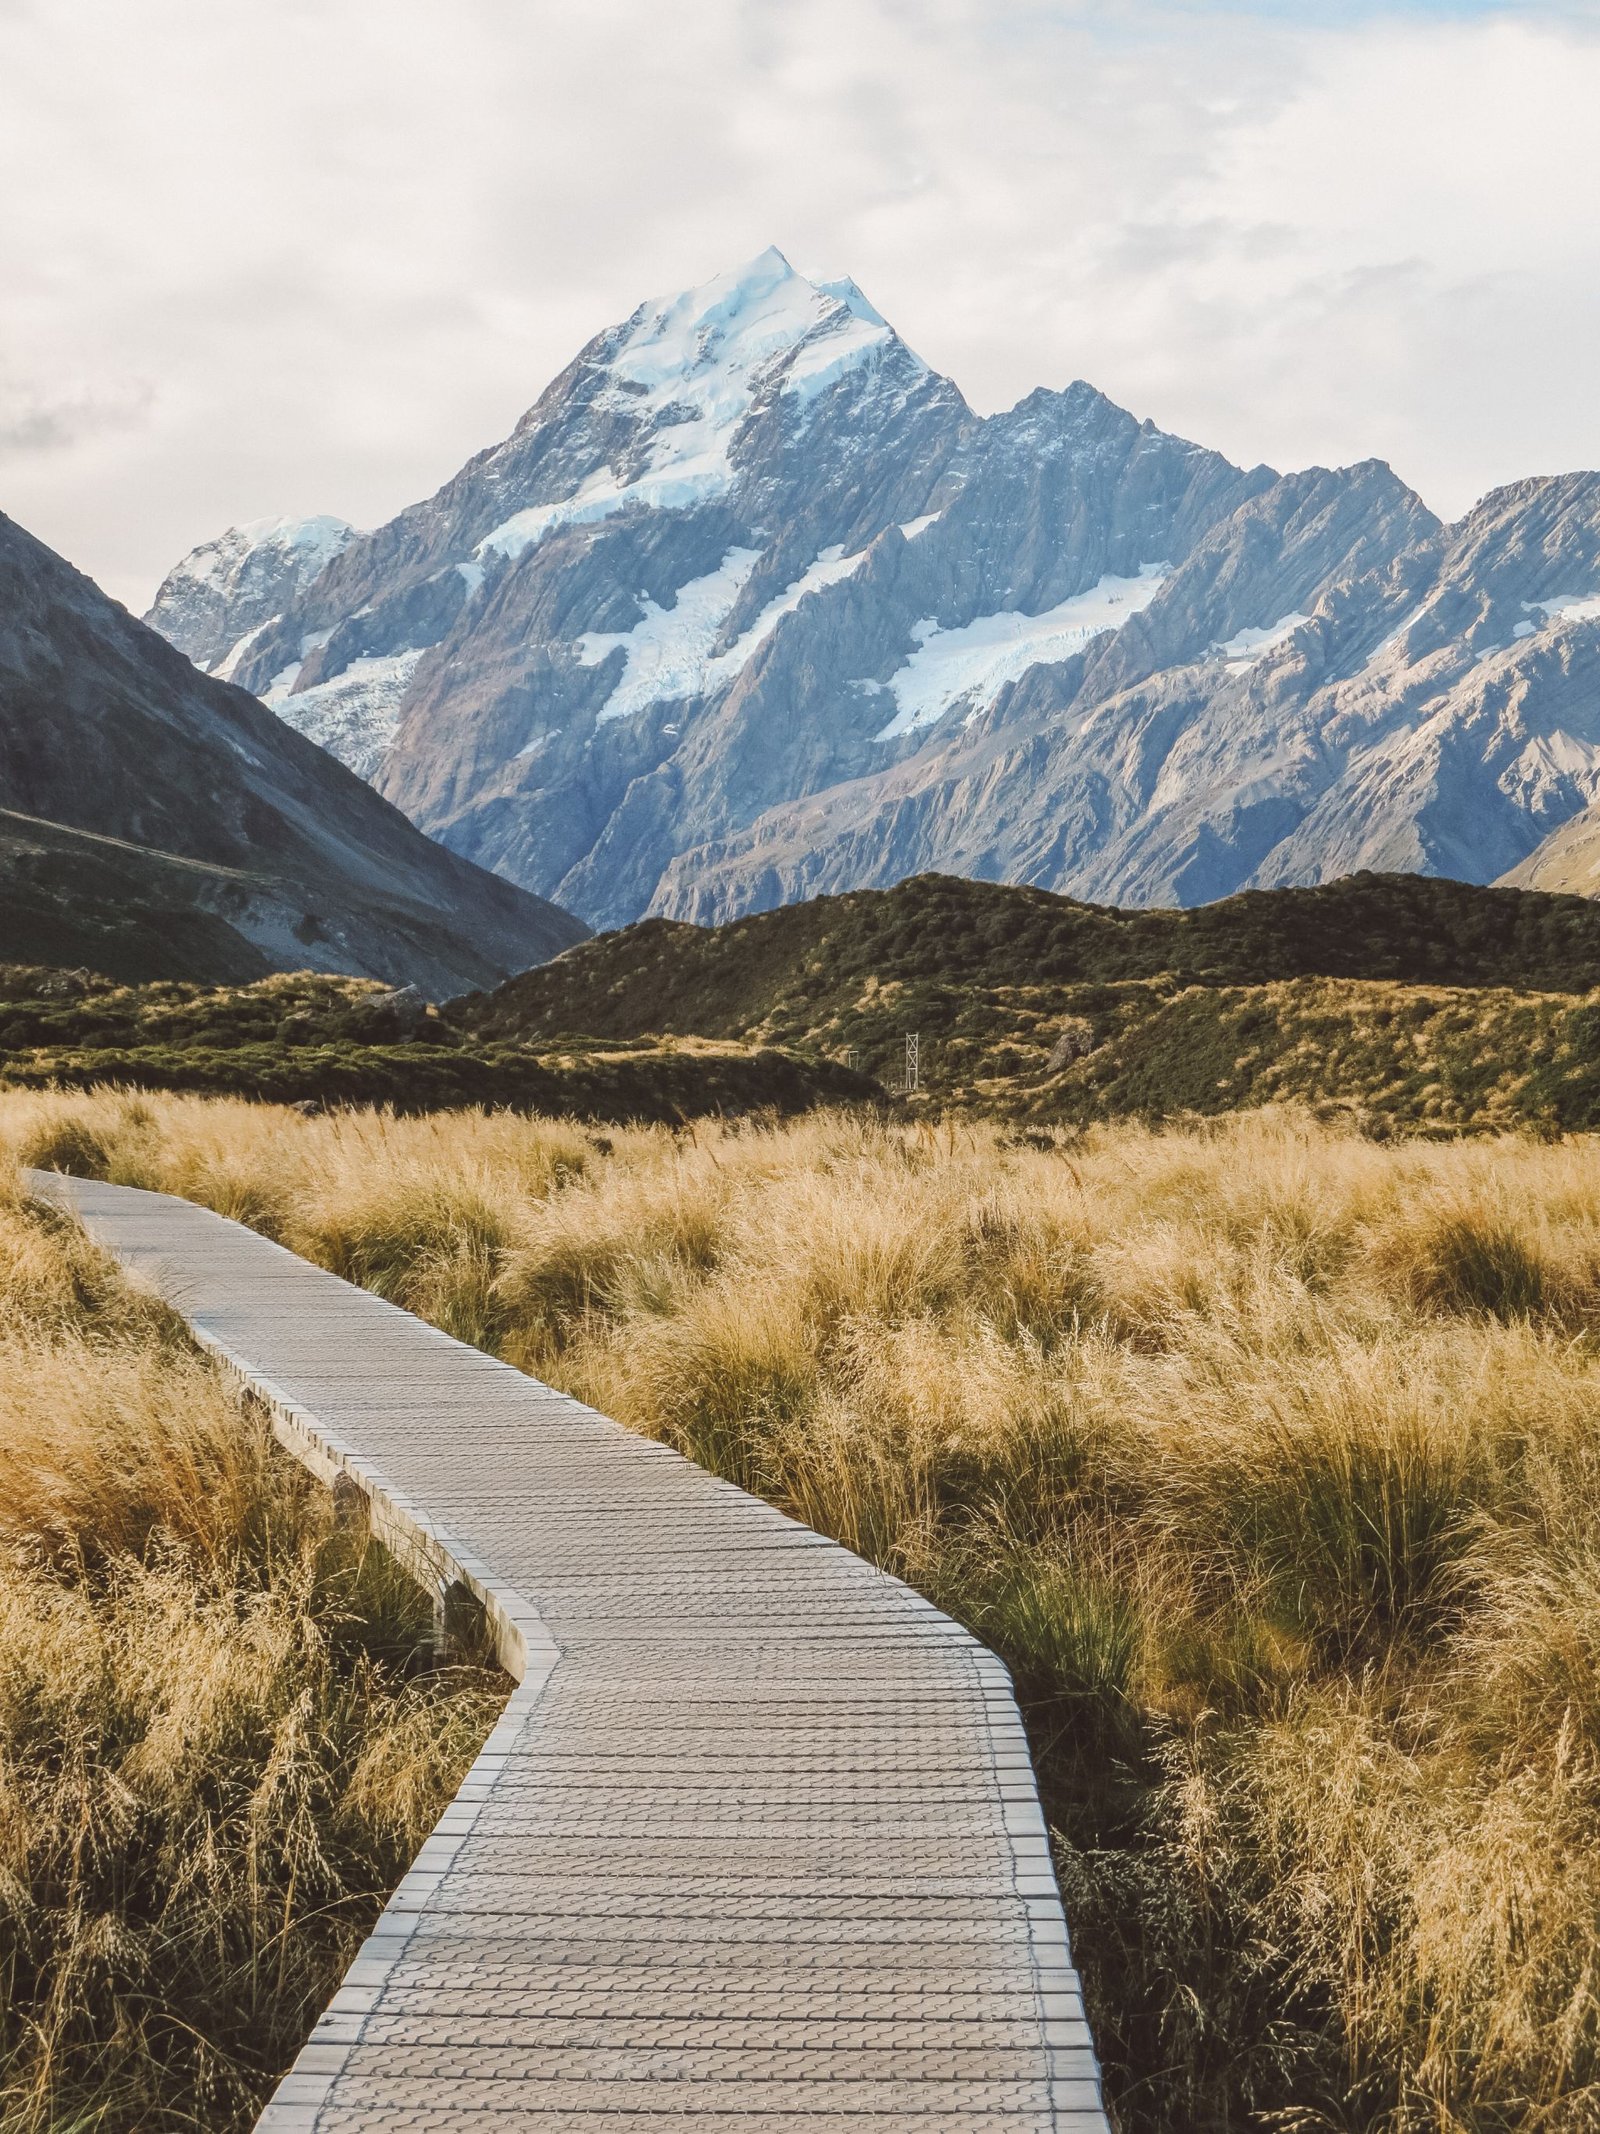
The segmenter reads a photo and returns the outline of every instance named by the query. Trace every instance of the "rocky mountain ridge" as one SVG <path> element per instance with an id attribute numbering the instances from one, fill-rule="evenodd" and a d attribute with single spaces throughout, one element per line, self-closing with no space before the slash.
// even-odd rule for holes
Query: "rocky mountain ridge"
<path id="1" fill-rule="evenodd" d="M 310 585 L 332 559 L 356 536 L 356 529 L 338 517 L 320 516 L 307 519 L 267 518 L 236 527 L 191 552 L 164 579 L 154 602 L 162 633 L 207 672 L 228 680 L 256 636 Z"/>
<path id="2" fill-rule="evenodd" d="M 1489 879 L 1517 866 L 1600 792 L 1600 476 L 1580 474 L 1514 484 L 1447 528 L 1381 462 L 1287 474 L 1244 468 L 1130 415 L 1081 382 L 983 419 L 906 345 L 852 283 L 809 282 L 772 250 L 735 273 L 638 312 L 588 345 L 504 440 L 383 528 L 344 540 L 308 584 L 288 582 L 274 620 L 232 606 L 203 637 L 166 587 L 150 617 L 363 772 L 415 821 L 454 848 L 607 926 L 651 912 L 706 921 L 936 868 L 1122 903 L 1195 903 L 1251 885 L 1325 881 L 1363 866 Z"/>
<path id="3" fill-rule="evenodd" d="M 17 525 L 0 515 L 0 924 L 9 961 L 87 961 L 114 974 L 247 978 L 276 969 L 309 969 L 374 977 L 442 996 L 527 967 L 584 937 L 581 921 L 433 843 L 364 783 L 240 689 L 210 678 Z"/>

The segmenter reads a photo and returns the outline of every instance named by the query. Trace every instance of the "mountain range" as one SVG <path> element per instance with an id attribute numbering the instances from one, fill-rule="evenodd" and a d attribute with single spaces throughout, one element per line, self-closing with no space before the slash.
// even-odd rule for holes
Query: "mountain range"
<path id="1" fill-rule="evenodd" d="M 374 790 L 239 688 L 207 676 L 14 522 L 0 515 L 0 961 L 84 965 L 118 978 L 177 977 L 248 980 L 278 969 L 353 973 L 444 995 L 521 970 L 581 939 L 588 929 L 568 914 L 430 841 Z"/>
<path id="2" fill-rule="evenodd" d="M 254 691 L 452 849 L 605 927 L 653 914 L 715 922 L 817 893 L 888 884 L 925 869 L 1031 884 L 1119 905 L 1193 905 L 1249 887 L 1324 882 L 1364 868 L 1540 882 L 1545 839 L 1565 836 L 1562 886 L 1593 885 L 1580 819 L 1600 789 L 1600 475 L 1537 477 L 1495 492 L 1447 526 L 1381 462 L 1285 474 L 1229 460 L 1130 415 L 1082 382 L 984 418 L 906 345 L 852 282 L 807 281 L 775 250 L 699 288 L 641 309 L 588 344 L 514 428 L 431 496 L 370 533 L 327 519 L 240 529 L 194 552 L 168 576 L 147 619 L 204 668 Z"/>

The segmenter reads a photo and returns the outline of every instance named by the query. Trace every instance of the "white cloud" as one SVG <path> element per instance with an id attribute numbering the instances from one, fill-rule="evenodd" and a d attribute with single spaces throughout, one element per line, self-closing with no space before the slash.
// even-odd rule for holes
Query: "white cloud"
<path id="1" fill-rule="evenodd" d="M 1245 458 L 1297 463 L 1381 454 L 1447 511 L 1498 479 L 1600 460 L 1591 352 L 1600 334 L 1597 108 L 1600 64 L 1593 9 L 1123 6 L 1115 11 L 1023 0 L 556 0 L 278 0 L 268 9 L 194 0 L 38 0 L 0 8 L 0 400 L 0 504 L 132 600 L 188 545 L 238 519 L 327 509 L 369 524 L 428 489 L 509 425 L 588 336 L 650 294 L 692 282 L 775 241 L 802 264 L 852 272 L 901 331 L 985 408 L 1083 374 L 1135 409 Z"/>

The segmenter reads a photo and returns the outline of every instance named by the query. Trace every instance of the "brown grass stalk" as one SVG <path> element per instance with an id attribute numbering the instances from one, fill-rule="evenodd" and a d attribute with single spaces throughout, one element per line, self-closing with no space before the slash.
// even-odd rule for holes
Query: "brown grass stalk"
<path id="1" fill-rule="evenodd" d="M 337 1532 L 324 1493 L 273 1445 L 264 1423 L 195 1351 L 165 1307 L 134 1290 L 73 1227 L 23 1207 L 8 1176 L 0 1185 L 0 2127 L 10 2134 L 247 2128 L 472 1757 L 503 1692 L 497 1676 L 468 1669 L 435 1673 L 424 1662 L 427 1608 L 382 1555 Z"/>

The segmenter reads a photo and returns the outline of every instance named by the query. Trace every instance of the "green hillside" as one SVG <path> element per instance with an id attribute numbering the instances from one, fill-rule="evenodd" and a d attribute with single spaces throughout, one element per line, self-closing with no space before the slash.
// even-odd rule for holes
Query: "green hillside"
<path id="1" fill-rule="evenodd" d="M 656 919 L 601 937 L 445 1012 L 476 1035 L 525 1041 L 632 1040 L 665 1033 L 780 1046 L 848 1062 L 898 1088 L 904 1079 L 906 1037 L 918 1039 L 920 1101 L 1039 1121 L 1222 1110 L 1282 1097 L 1359 1110 L 1398 1126 L 1475 1127 L 1499 1118 L 1589 1124 L 1590 992 L 1600 986 L 1600 904 L 1407 875 L 1366 875 L 1315 888 L 1254 892 L 1190 911 L 1118 911 L 1026 889 L 923 875 L 890 890 L 819 899 L 709 930 Z"/>
<path id="2" fill-rule="evenodd" d="M 730 1037 L 763 1034 L 849 1044 L 875 1041 L 886 994 L 902 1028 L 909 1010 L 937 1007 L 965 992 L 1171 977 L 1206 984 L 1255 984 L 1306 976 L 1579 992 L 1600 986 L 1600 906 L 1586 899 L 1481 887 L 1419 876 L 1362 874 L 1325 886 L 1248 893 L 1191 910 L 1123 910 L 1089 905 L 1034 889 L 925 874 L 887 890 L 820 898 L 710 929 L 653 919 L 596 938 L 457 1007 L 464 1024 L 497 1034 L 635 1036 L 647 1031 Z"/>
<path id="3" fill-rule="evenodd" d="M 1078 1056 L 1052 1072 L 1041 1038 L 1030 1056 L 1018 1045 L 1011 1073 L 993 1073 L 994 1060 L 960 1051 L 943 1065 L 957 1103 L 1040 1124 L 1193 1113 L 1214 1115 L 1275 1101 L 1301 1102 L 1324 1114 L 1357 1116 L 1374 1132 L 1485 1131 L 1522 1126 L 1552 1132 L 1600 1129 L 1600 996 L 1490 988 L 1445 988 L 1345 979 L 1308 978 L 1250 987 L 1165 987 L 1156 982 L 1069 990 L 1085 1027 Z"/>
<path id="4" fill-rule="evenodd" d="M 711 930 L 652 920 L 588 942 L 498 988 L 436 1009 L 362 981 L 298 974 L 233 985 L 119 984 L 81 974 L 0 969 L 0 1079 L 27 1086 L 94 1082 L 426 1110 L 473 1103 L 570 1112 L 597 1119 L 665 1119 L 901 1095 L 912 1110 L 982 1113 L 1028 1128 L 1228 1110 L 1283 1099 L 1361 1117 L 1374 1132 L 1459 1131 L 1522 1123 L 1551 1131 L 1600 1127 L 1600 904 L 1407 876 L 1365 876 L 1319 888 L 1253 893 L 1192 911 L 1113 911 L 1030 890 L 926 875 L 886 891 L 815 900 Z M 918 1039 L 918 1087 L 904 1090 L 907 1035 Z"/>

